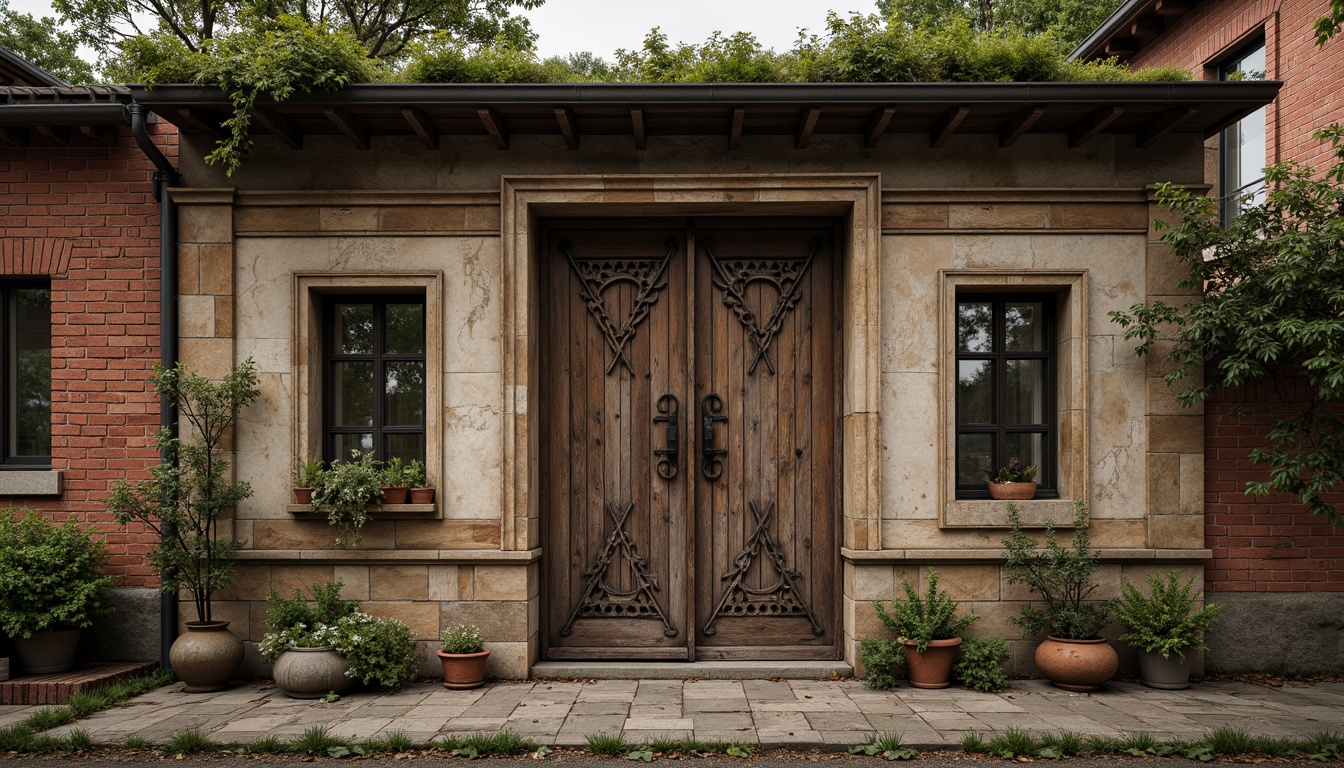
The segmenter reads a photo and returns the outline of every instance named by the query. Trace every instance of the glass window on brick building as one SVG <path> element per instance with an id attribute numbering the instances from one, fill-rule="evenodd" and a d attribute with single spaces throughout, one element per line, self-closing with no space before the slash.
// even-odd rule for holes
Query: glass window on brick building
<path id="1" fill-rule="evenodd" d="M 7 283 L 0 286 L 0 336 L 3 340 L 3 371 L 0 380 L 3 404 L 0 414 L 3 451 L 0 457 L 0 469 L 31 469 L 51 467 L 51 297 L 49 285 L 34 283 Z"/>
<path id="2" fill-rule="evenodd" d="M 1224 226 L 1230 224 L 1245 207 L 1260 204 L 1264 199 L 1264 168 L 1266 164 L 1266 108 L 1262 107 L 1221 132 L 1220 145 L 1220 180 L 1222 219 Z M 1239 52 L 1220 66 L 1219 75 L 1221 80 L 1266 80 L 1266 57 L 1265 42 L 1261 39 Z"/>

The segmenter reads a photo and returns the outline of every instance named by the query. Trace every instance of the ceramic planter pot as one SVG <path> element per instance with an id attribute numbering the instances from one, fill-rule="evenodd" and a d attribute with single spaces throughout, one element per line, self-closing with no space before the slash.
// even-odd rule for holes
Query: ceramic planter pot
<path id="1" fill-rule="evenodd" d="M 170 649 L 169 658 L 173 670 L 186 685 L 185 692 L 207 692 L 219 690 L 225 687 L 241 667 L 244 655 L 244 648 L 241 640 L 228 630 L 229 621 L 215 621 L 211 622 L 186 622 L 186 633 L 179 636 Z"/>
<path id="2" fill-rule="evenodd" d="M 926 650 L 922 653 L 917 651 L 917 643 L 913 641 L 904 641 L 909 682 L 912 686 L 925 689 L 938 689 L 948 687 L 951 682 L 952 669 L 958 649 L 962 642 L 961 638 L 930 641 Z"/>
<path id="3" fill-rule="evenodd" d="M 1049 636 L 1037 649 L 1035 656 L 1035 665 L 1041 673 L 1059 688 L 1074 691 L 1093 691 L 1114 677 L 1119 662 L 1117 653 L 1105 638 L 1094 638 L 1083 640 L 1070 640 Z"/>
<path id="4" fill-rule="evenodd" d="M 424 487 L 422 488 L 411 488 L 409 492 L 410 500 L 410 504 L 430 504 L 434 502 L 435 489 L 431 487 Z"/>
<path id="5" fill-rule="evenodd" d="M 1034 497 L 1037 486 L 1036 482 L 1020 482 L 998 483 L 991 482 L 987 484 L 992 499 L 999 500 L 1029 500 Z"/>
<path id="6" fill-rule="evenodd" d="M 1176 690 L 1188 688 L 1193 662 L 1193 653 L 1187 648 L 1182 662 L 1176 655 L 1167 660 L 1158 653 L 1138 650 L 1138 658 L 1142 684 L 1155 689 Z"/>
<path id="7" fill-rule="evenodd" d="M 436 652 L 441 661 L 444 678 L 444 687 L 451 689 L 469 689 L 480 687 L 484 683 L 486 663 L 490 653 L 489 649 L 473 654 L 451 654 L 440 651 Z"/>
<path id="8" fill-rule="evenodd" d="M 299 504 L 311 504 L 313 492 L 313 488 L 293 487 L 293 491 L 294 503 Z"/>
<path id="9" fill-rule="evenodd" d="M 17 638 L 13 640 L 19 668 L 30 675 L 54 674 L 69 671 L 73 668 L 81 630 L 76 629 L 36 633 L 27 639 Z"/>
<path id="10" fill-rule="evenodd" d="M 405 504 L 407 500 L 409 488 L 403 486 L 381 486 L 383 504 Z"/>
<path id="11" fill-rule="evenodd" d="M 314 699 L 323 697 L 330 693 L 341 693 L 351 688 L 355 680 L 347 676 L 349 664 L 345 657 L 333 649 L 326 647 L 311 648 L 293 648 L 282 653 L 274 663 L 272 672 L 276 685 L 292 698 L 301 699 Z"/>

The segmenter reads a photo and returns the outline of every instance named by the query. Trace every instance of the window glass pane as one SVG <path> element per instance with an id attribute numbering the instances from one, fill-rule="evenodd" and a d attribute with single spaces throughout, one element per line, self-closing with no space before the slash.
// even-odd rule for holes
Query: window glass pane
<path id="1" fill-rule="evenodd" d="M 399 456 L 405 463 L 413 460 L 424 461 L 425 455 L 425 440 L 423 434 L 386 434 L 384 438 L 385 446 L 383 457 L 384 460 Z"/>
<path id="2" fill-rule="evenodd" d="M 957 335 L 958 352 L 970 352 L 987 353 L 992 351 L 992 324 L 993 316 L 991 303 L 961 302 L 958 306 Z"/>
<path id="3" fill-rule="evenodd" d="M 1045 322 L 1043 304 L 1038 301 L 1028 303 L 1006 303 L 1005 308 L 1005 352 L 1045 352 Z"/>
<path id="4" fill-rule="evenodd" d="M 385 354 L 420 354 L 424 352 L 424 305 L 418 304 L 387 304 L 386 309 L 386 326 Z"/>
<path id="5" fill-rule="evenodd" d="M 405 426 L 420 425 L 424 424 L 425 406 L 425 383 L 424 378 L 425 364 L 421 362 L 387 362 L 385 366 L 384 411 L 385 426 Z"/>
<path id="6" fill-rule="evenodd" d="M 334 426 L 373 426 L 373 416 L 374 368 L 372 362 L 340 362 L 335 364 L 332 386 Z"/>
<path id="7" fill-rule="evenodd" d="M 1043 466 L 1044 456 L 1044 433 L 1008 433 L 1005 437 L 1005 461 L 1015 457 L 1021 459 L 1025 464 L 1038 467 L 1036 482 L 1041 482 L 1045 479 L 1039 470 Z"/>
<path id="8" fill-rule="evenodd" d="M 957 405 L 957 424 L 986 424 L 993 423 L 993 361 L 960 360 L 958 364 Z"/>
<path id="9" fill-rule="evenodd" d="M 1011 359 L 1006 361 L 1005 425 L 1041 424 L 1046 422 L 1045 401 L 1044 360 L 1015 360 Z"/>
<path id="10" fill-rule="evenodd" d="M 363 434 L 340 434 L 334 435 L 335 451 L 335 457 L 345 461 L 350 459 L 352 450 L 359 450 L 366 453 L 374 450 L 373 436 L 370 432 Z"/>
<path id="11" fill-rule="evenodd" d="M 336 354 L 373 354 L 373 307 L 369 304 L 337 304 L 335 308 L 336 328 Z"/>
<path id="12" fill-rule="evenodd" d="M 15 353 L 16 357 L 15 394 L 15 435 L 14 456 L 49 456 L 51 452 L 51 418 L 50 291 L 46 288 L 21 288 L 14 291 L 15 313 Z"/>
<path id="13" fill-rule="evenodd" d="M 986 466 L 992 464 L 993 448 L 993 434 L 958 434 L 956 484 L 967 485 L 983 484 L 986 482 L 985 471 Z"/>

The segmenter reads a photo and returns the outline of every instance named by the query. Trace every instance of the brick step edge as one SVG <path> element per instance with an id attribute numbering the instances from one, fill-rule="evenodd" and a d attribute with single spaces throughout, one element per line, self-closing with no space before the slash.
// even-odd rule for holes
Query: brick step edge
<path id="1" fill-rule="evenodd" d="M 117 663 L 84 665 L 65 673 L 19 677 L 0 683 L 0 705 L 55 705 L 66 704 L 73 693 L 87 691 L 126 678 L 150 672 L 158 666 L 156 662 L 125 662 Z"/>

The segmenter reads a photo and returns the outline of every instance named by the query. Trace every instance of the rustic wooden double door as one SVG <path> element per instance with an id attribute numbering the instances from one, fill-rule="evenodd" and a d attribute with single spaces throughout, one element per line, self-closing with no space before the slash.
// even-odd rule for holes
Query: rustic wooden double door
<path id="1" fill-rule="evenodd" d="M 544 537 L 543 630 L 545 657 L 553 659 L 834 659 L 839 649 L 838 538 L 840 494 L 838 478 L 837 240 L 834 220 L 804 219 L 567 219 L 546 222 L 540 265 L 540 499 Z"/>

